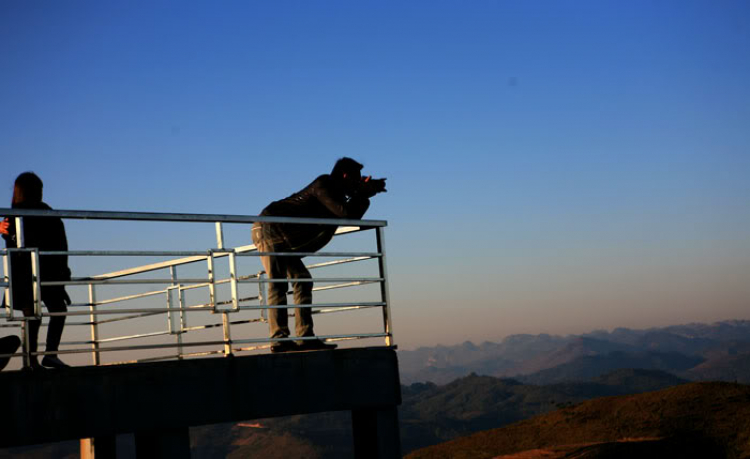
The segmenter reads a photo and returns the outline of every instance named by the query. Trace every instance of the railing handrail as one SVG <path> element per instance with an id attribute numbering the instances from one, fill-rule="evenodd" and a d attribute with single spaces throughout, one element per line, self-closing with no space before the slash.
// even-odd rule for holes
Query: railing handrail
<path id="1" fill-rule="evenodd" d="M 89 211 L 75 210 L 14 209 L 10 208 L 0 208 L 0 216 L 9 217 L 55 217 L 71 219 L 159 221 L 197 222 L 214 223 L 218 222 L 227 223 L 243 223 L 247 224 L 257 222 L 311 224 L 343 226 L 356 226 L 368 228 L 383 227 L 387 226 L 387 220 L 361 220 L 321 218 L 278 217 L 243 215 L 219 214 L 170 213 L 148 212 Z"/>

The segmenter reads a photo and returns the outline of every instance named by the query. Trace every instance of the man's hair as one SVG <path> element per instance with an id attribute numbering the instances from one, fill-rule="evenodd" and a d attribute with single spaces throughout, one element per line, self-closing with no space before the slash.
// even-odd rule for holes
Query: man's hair
<path id="1" fill-rule="evenodd" d="M 344 174 L 357 172 L 362 171 L 363 165 L 351 158 L 347 157 L 341 157 L 336 163 L 331 173 L 332 176 L 337 177 L 343 177 Z"/>
<path id="2" fill-rule="evenodd" d="M 21 202 L 42 202 L 42 196 L 43 182 L 34 172 L 29 171 L 21 174 L 16 178 L 12 203 L 17 204 Z"/>

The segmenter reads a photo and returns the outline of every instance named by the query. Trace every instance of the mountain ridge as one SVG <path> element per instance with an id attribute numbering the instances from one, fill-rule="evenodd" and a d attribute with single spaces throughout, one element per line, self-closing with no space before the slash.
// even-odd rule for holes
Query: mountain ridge
<path id="1" fill-rule="evenodd" d="M 413 351 L 399 351 L 399 361 L 402 383 L 429 382 L 444 384 L 471 373 L 504 378 L 513 378 L 539 384 L 548 384 L 565 380 L 583 380 L 618 368 L 616 361 L 622 360 L 621 368 L 632 367 L 639 358 L 645 367 L 667 370 L 689 379 L 698 380 L 709 379 L 744 382 L 750 382 L 750 374 L 733 371 L 731 364 L 720 363 L 732 360 L 726 356 L 739 355 L 750 355 L 750 320 L 732 320 L 710 324 L 697 323 L 638 330 L 617 328 L 610 332 L 599 330 L 580 335 L 557 336 L 545 334 L 533 335 L 510 335 L 498 343 L 486 342 L 477 345 L 469 341 L 453 346 L 421 347 Z M 689 371 L 700 365 L 712 371 Z M 577 373 L 571 369 L 576 366 L 581 370 Z M 737 356 L 734 360 L 745 362 Z"/>

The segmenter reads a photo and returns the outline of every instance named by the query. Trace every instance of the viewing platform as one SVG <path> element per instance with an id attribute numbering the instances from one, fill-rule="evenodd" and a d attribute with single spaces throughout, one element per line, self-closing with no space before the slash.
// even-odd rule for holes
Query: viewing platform
<path id="1" fill-rule="evenodd" d="M 134 432 L 137 457 L 189 457 L 189 427 L 262 418 L 332 411 L 351 411 L 355 457 L 400 458 L 397 407 L 401 402 L 397 360 L 392 331 L 383 221 L 365 220 L 302 219 L 227 215 L 173 214 L 0 209 L 0 215 L 11 217 L 21 235 L 25 218 L 63 218 L 68 234 L 106 231 L 106 224 L 127 224 L 138 237 L 131 240 L 117 240 L 116 247 L 48 252 L 25 246 L 3 250 L 6 309 L 0 323 L 4 335 L 19 334 L 24 345 L 0 376 L 0 388 L 8 397 L 5 411 L 13 421 L 0 429 L 0 448 L 77 439 L 81 439 L 81 457 L 115 457 L 115 435 Z M 256 221 L 337 226 L 337 236 L 330 246 L 340 243 L 344 249 L 306 254 L 308 268 L 322 275 L 301 282 L 314 282 L 314 303 L 309 305 L 316 319 L 316 338 L 341 346 L 335 350 L 269 354 L 269 346 L 279 339 L 268 339 L 267 309 L 266 292 L 267 279 L 250 238 L 250 226 Z M 68 316 L 59 356 L 74 367 L 56 370 L 25 370 L 32 356 L 43 357 L 46 318 L 56 315 Z M 25 317 L 12 307 L 12 257 L 13 253 L 31 258 L 35 318 Z M 70 281 L 39 282 L 39 256 L 69 256 L 73 277 Z M 66 313 L 51 313 L 43 307 L 42 286 L 64 284 L 73 301 Z M 29 353 L 26 322 L 33 318 L 43 319 L 39 352 Z M 191 238 L 180 239 L 176 234 L 191 234 Z"/>

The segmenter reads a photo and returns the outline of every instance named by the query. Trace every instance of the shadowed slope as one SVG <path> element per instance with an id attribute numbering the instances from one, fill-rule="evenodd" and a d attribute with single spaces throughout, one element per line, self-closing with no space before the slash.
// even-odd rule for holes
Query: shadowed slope
<path id="1" fill-rule="evenodd" d="M 602 450 L 610 449 L 609 453 L 630 448 L 641 457 L 654 457 L 665 444 L 685 444 L 688 457 L 747 457 L 750 453 L 750 386 L 727 383 L 693 383 L 645 394 L 597 399 L 505 427 L 479 433 L 416 451 L 407 457 L 413 458 L 490 458 L 543 448 L 550 448 L 565 445 L 591 445 L 588 455 L 568 457 L 614 457 Z M 614 443 L 627 438 L 659 439 L 651 444 L 641 442 L 637 445 L 592 445 Z"/>

